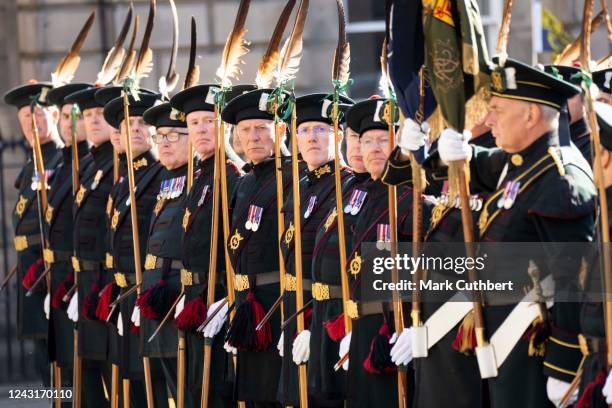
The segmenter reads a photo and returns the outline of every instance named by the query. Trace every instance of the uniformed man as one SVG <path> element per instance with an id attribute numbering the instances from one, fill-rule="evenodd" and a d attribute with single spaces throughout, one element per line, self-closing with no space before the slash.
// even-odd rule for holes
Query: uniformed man
<path id="1" fill-rule="evenodd" d="M 310 94 L 296 99 L 297 123 L 297 147 L 308 169 L 305 176 L 299 182 L 301 220 L 296 221 L 301 223 L 303 290 L 305 303 L 311 299 L 311 290 L 312 282 L 310 275 L 314 245 L 314 240 L 318 226 L 323 220 L 334 203 L 331 199 L 335 193 L 334 162 L 334 145 L 342 142 L 334 135 L 331 98 L 323 94 Z M 304 329 L 295 339 L 297 327 L 295 318 L 284 327 L 278 346 L 280 354 L 283 360 L 277 400 L 284 405 L 299 406 L 298 365 L 308 362 L 310 338 L 310 330 Z M 294 237 L 295 227 L 293 194 L 291 193 L 283 206 L 284 226 L 280 244 L 285 269 L 284 284 L 283 311 L 285 319 L 296 312 L 296 266 Z M 341 177 L 344 182 L 351 175 L 347 168 L 341 168 Z M 308 328 L 308 317 L 313 311 L 305 311 L 305 327 Z M 342 97 L 341 102 L 350 103 L 350 99 Z"/>
<path id="2" fill-rule="evenodd" d="M 234 368 L 230 357 L 223 349 L 224 333 L 217 335 L 222 329 L 228 309 L 227 304 L 204 329 L 203 336 L 195 331 L 207 317 L 206 309 L 211 245 L 212 214 L 214 181 L 215 148 L 215 93 L 220 91 L 219 87 L 208 84 L 193 86 L 178 93 L 170 99 L 171 106 L 183 115 L 187 126 L 189 140 L 198 156 L 194 182 L 185 201 L 185 206 L 183 215 L 182 258 L 184 267 L 181 271 L 181 281 L 185 289 L 185 296 L 177 308 L 175 315 L 175 323 L 180 330 L 185 331 L 187 356 L 187 373 L 188 389 L 196 406 L 200 404 L 203 370 L 203 353 L 205 341 L 212 341 L 212 353 L 210 372 L 210 389 L 208 399 L 209 407 L 230 407 L 236 405 L 232 397 Z M 225 268 L 224 242 L 222 232 L 222 218 L 219 217 L 216 288 L 215 293 L 216 302 L 207 310 L 209 315 L 220 307 L 227 294 Z M 228 194 L 232 193 L 241 174 L 235 163 L 229 160 L 226 162 L 227 186 Z M 232 93 L 237 94 L 255 87 L 237 85 L 232 88 Z"/>
<path id="3" fill-rule="evenodd" d="M 148 234 L 142 286 L 137 303 L 140 319 L 141 349 L 142 355 L 150 357 L 152 367 L 155 361 L 161 365 L 162 373 L 151 373 L 156 376 L 161 374 L 167 388 L 176 402 L 177 396 L 177 360 L 178 340 L 176 327 L 172 323 L 170 316 L 152 341 L 148 341 L 153 333 L 169 313 L 173 313 L 172 306 L 181 290 L 180 271 L 183 267 L 181 259 L 182 212 L 187 191 L 186 184 L 187 178 L 188 144 L 186 123 L 172 117 L 170 104 L 165 102 L 148 109 L 143 116 L 146 122 L 157 129 L 152 141 L 157 144 L 160 162 L 164 167 Z M 185 393 L 185 406 L 193 406 L 190 393 Z"/>
<path id="4" fill-rule="evenodd" d="M 78 287 L 75 296 L 71 299 L 72 309 L 76 306 L 79 314 L 72 319 L 77 322 L 79 355 L 82 359 L 82 385 L 83 401 L 89 406 L 109 406 L 105 395 L 110 395 L 110 365 L 108 359 L 108 331 L 106 323 L 98 318 L 96 314 L 100 291 L 112 278 L 105 265 L 106 254 L 109 252 L 105 219 L 105 206 L 112 186 L 113 148 L 109 141 L 111 129 L 103 116 L 103 106 L 97 103 L 94 96 L 98 88 L 90 87 L 65 96 L 65 102 L 78 105 L 83 115 L 86 134 L 91 146 L 92 163 L 80 173 L 80 187 L 75 197 L 74 214 L 74 256 L 72 262 L 77 278 Z"/>
<path id="5" fill-rule="evenodd" d="M 64 98 L 69 94 L 90 87 L 88 83 L 74 83 L 52 89 L 47 96 L 48 101 L 56 106 L 60 110 L 59 132 L 65 146 L 62 150 L 63 159 L 57 169 L 57 173 L 52 182 L 48 196 L 48 203 L 43 224 L 48 247 L 44 252 L 45 260 L 50 267 L 51 279 L 50 316 L 53 329 L 54 359 L 61 369 L 62 377 L 62 387 L 69 387 L 72 383 L 72 375 L 74 351 L 74 324 L 68 317 L 66 311 L 68 304 L 64 298 L 73 289 L 74 283 L 74 272 L 72 268 L 71 258 L 73 253 L 73 218 L 72 214 L 75 192 L 73 186 L 73 165 L 84 169 L 92 159 L 90 157 L 84 158 L 89 152 L 82 115 L 76 105 L 65 103 Z M 73 132 L 77 145 L 73 147 Z M 78 162 L 74 163 L 75 148 Z"/>
<path id="6" fill-rule="evenodd" d="M 455 131 L 446 129 L 442 132 L 438 146 L 440 158 L 445 162 L 470 159 L 471 184 L 474 190 L 495 190 L 483 207 L 479 220 L 479 241 L 504 242 L 583 242 L 592 240 L 594 229 L 595 191 L 589 166 L 574 145 L 560 148 L 558 131 L 560 110 L 567 100 L 581 92 L 577 87 L 513 59 L 508 59 L 503 67 L 497 67 L 491 74 L 491 98 L 486 124 L 491 127 L 499 149 L 488 149 L 469 146 L 467 138 Z M 491 403 L 497 407 L 540 407 L 559 402 L 575 375 L 581 358 L 578 342 L 578 307 L 567 294 L 578 293 L 579 256 L 559 253 L 549 246 L 543 249 L 549 253 L 550 265 L 537 265 L 540 270 L 550 270 L 555 281 L 555 305 L 547 318 L 552 327 L 544 358 L 529 353 L 529 341 L 519 340 L 498 370 L 498 376 L 488 380 Z M 499 328 L 515 305 L 486 306 L 485 325 L 489 336 Z M 522 269 L 526 275 L 528 264 L 514 265 L 513 274 Z M 514 330 L 524 331 L 528 328 L 511 323 Z M 502 268 L 507 265 L 497 264 L 487 266 L 494 268 Z M 505 191 L 504 202 L 499 207 L 500 197 Z"/>
<path id="7" fill-rule="evenodd" d="M 114 278 L 105 289 L 116 292 L 105 301 L 106 308 L 102 313 L 101 319 L 106 320 L 110 311 L 108 307 L 111 300 L 124 293 L 136 284 L 130 195 L 125 152 L 127 148 L 123 102 L 118 90 L 117 97 L 105 105 L 104 114 L 108 123 L 122 135 L 116 149 L 120 155 L 120 163 L 119 178 L 113 187 L 107 203 L 107 215 L 109 223 L 110 252 L 107 258 L 106 267 L 114 270 Z M 158 192 L 162 167 L 152 151 L 150 126 L 145 123 L 142 116 L 145 110 L 153 106 L 158 96 L 154 94 L 142 92 L 139 96 L 140 101 L 130 100 L 129 109 L 130 116 L 129 121 L 133 162 L 137 221 L 140 246 L 140 263 L 144 263 L 148 230 Z M 118 313 L 111 316 L 110 336 L 112 340 L 109 349 L 113 363 L 120 367 L 120 378 L 129 381 L 130 406 L 146 406 L 146 396 L 143 361 L 140 355 L 140 337 L 129 329 L 137 293 L 133 293 L 120 303 Z M 105 98 L 101 94 L 110 92 L 102 90 L 96 94 L 96 99 Z"/>
<path id="8" fill-rule="evenodd" d="M 278 308 L 260 331 L 254 329 L 279 296 L 280 273 L 277 247 L 273 244 L 278 236 L 276 181 L 274 152 L 275 142 L 274 103 L 279 102 L 271 98 L 272 89 L 259 89 L 239 96 L 228 103 L 222 114 L 222 120 L 234 126 L 234 131 L 244 150 L 248 163 L 245 167 L 246 174 L 239 182 L 231 202 L 231 220 L 230 237 L 227 244 L 231 263 L 235 273 L 236 313 L 228 331 L 226 349 L 230 352 L 237 353 L 237 367 L 235 391 L 237 400 L 250 402 L 257 406 L 278 406 L 277 395 L 281 364 L 281 360 L 275 349 L 280 336 L 280 313 Z M 285 193 L 290 183 L 290 177 L 283 177 L 283 189 Z M 284 137 L 287 126 L 281 121 L 277 126 Z M 289 176 L 289 171 L 282 173 Z"/>
<path id="9" fill-rule="evenodd" d="M 456 339 L 459 323 L 445 327 L 446 321 L 459 321 L 468 313 L 453 300 L 448 301 L 456 292 L 439 293 L 424 290 L 420 292 L 421 300 L 419 307 L 421 322 L 427 322 L 428 331 L 437 332 L 443 327 L 445 331 L 439 340 L 429 347 L 427 357 L 414 359 L 415 379 L 414 406 L 421 407 L 454 406 L 468 408 L 478 406 L 488 406 L 487 393 L 482 391 L 486 384 L 481 380 L 476 359 L 471 355 L 474 350 L 464 350 L 464 345 Z M 442 191 L 438 191 L 429 226 L 423 237 L 424 244 L 423 251 L 429 256 L 445 256 L 443 243 L 464 242 L 460 204 L 451 202 L 448 193 L 448 178 L 446 173 Z M 394 185 L 410 182 L 412 175 L 409 159 L 411 153 L 415 155 L 430 140 L 429 127 L 426 122 L 419 124 L 407 117 L 404 121 L 396 149 L 391 153 L 383 179 L 384 182 Z M 412 328 L 403 331 L 390 351 L 392 360 L 397 366 L 407 365 L 413 360 L 412 337 Z M 489 129 L 480 121 L 471 129 L 472 137 L 469 142 L 478 146 L 495 147 L 495 141 Z M 430 147 L 428 158 L 423 163 L 426 179 L 431 180 L 446 172 L 439 172 L 436 176 L 437 142 Z M 478 215 L 483 203 L 483 196 L 472 195 L 470 202 L 474 224 L 473 228 L 477 227 Z M 462 275 L 440 274 L 429 270 L 427 280 L 442 282 L 450 279 L 454 280 Z M 446 303 L 448 308 L 443 315 L 431 316 Z M 459 317 L 454 319 L 452 313 Z"/>
<path id="10" fill-rule="evenodd" d="M 394 124 L 391 102 L 385 99 L 370 99 L 356 104 L 347 111 L 347 122 L 349 127 L 359 131 L 361 150 L 366 169 L 372 178 L 367 184 L 359 217 L 352 231 L 352 249 L 348 256 L 351 286 L 351 300 L 347 306 L 347 312 L 353 320 L 353 330 L 342 339 L 339 350 L 340 358 L 349 351 L 347 398 L 347 404 L 352 407 L 381 406 L 398 406 L 397 371 L 389 355 L 390 347 L 389 343 L 393 329 L 393 313 L 389 302 L 362 298 L 362 289 L 364 289 L 362 264 L 366 256 L 374 255 L 362 245 L 367 242 L 376 242 L 377 250 L 382 251 L 389 246 L 391 241 L 389 221 L 388 187 L 382 183 L 381 178 L 390 152 L 389 139 L 389 122 Z M 412 188 L 406 185 L 398 188 L 397 197 L 398 242 L 410 241 L 412 233 Z M 427 205 L 423 215 L 428 218 Z"/>
<path id="11" fill-rule="evenodd" d="M 612 68 L 607 68 L 605 69 L 599 70 L 592 73 L 592 77 L 593 83 L 598 86 L 599 90 L 598 100 L 606 103 L 611 104 L 612 102 L 612 92 L 611 88 L 612 72 Z"/>
<path id="12" fill-rule="evenodd" d="M 20 173 L 15 183 L 19 196 L 13 213 L 14 241 L 17 253 L 18 305 L 17 333 L 20 340 L 32 340 L 34 344 L 34 364 L 39 377 L 45 386 L 50 385 L 47 345 L 47 335 L 48 325 L 43 308 L 44 299 L 47 293 L 44 283 L 38 286 L 32 296 L 26 297 L 25 295 L 43 271 L 40 224 L 38 210 L 36 173 L 33 158 L 30 157 Z M 35 115 L 35 125 L 38 131 L 45 171 L 46 181 L 51 182 L 50 177 L 61 160 L 62 156 L 57 147 L 60 140 L 57 129 L 59 114 L 55 106 L 47 106 L 46 94 L 51 88 L 51 84 L 34 82 L 12 89 L 4 95 L 4 102 L 18 108 L 17 115 L 21 129 L 29 145 L 34 148 L 34 133 L 31 114 Z M 33 101 L 37 101 L 33 113 L 31 110 Z"/>

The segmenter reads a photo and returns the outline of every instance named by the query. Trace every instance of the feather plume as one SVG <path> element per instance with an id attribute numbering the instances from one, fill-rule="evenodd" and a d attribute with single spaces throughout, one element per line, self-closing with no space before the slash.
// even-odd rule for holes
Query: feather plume
<path id="1" fill-rule="evenodd" d="M 131 71 L 134 63 L 136 59 L 136 52 L 134 48 L 135 42 L 137 36 L 139 23 L 139 19 L 137 14 L 134 19 L 134 25 L 131 38 L 126 52 L 120 68 L 114 81 L 118 86 L 127 78 Z"/>
<path id="2" fill-rule="evenodd" d="M 199 80 L 200 73 L 199 66 L 196 64 L 197 40 L 196 20 L 192 15 L 191 19 L 191 40 L 188 67 L 185 77 L 185 80 L 183 85 L 183 89 L 189 88 L 197 84 Z"/>
<path id="3" fill-rule="evenodd" d="M 175 88 L 178 83 L 179 75 L 176 70 L 176 63 L 178 48 L 178 37 L 179 35 L 178 18 L 176 7 L 174 0 L 169 0 L 172 12 L 173 34 L 173 39 L 171 55 L 168 70 L 165 76 L 160 78 L 159 83 L 159 88 L 160 92 L 165 99 L 169 99 L 169 93 Z"/>
<path id="4" fill-rule="evenodd" d="M 137 60 L 134 68 L 134 72 L 136 83 L 142 78 L 146 77 L 152 71 L 153 65 L 153 52 L 149 45 L 150 40 L 153 28 L 156 11 L 156 0 L 150 0 L 148 18 Z"/>
<path id="5" fill-rule="evenodd" d="M 580 46 L 582 39 L 582 35 L 579 35 L 573 42 L 566 46 L 564 50 L 555 58 L 554 63 L 556 65 L 572 65 L 573 62 L 579 59 L 580 53 Z M 601 24 L 605 21 L 605 14 L 603 10 L 602 10 L 592 19 L 591 24 L 591 33 L 598 29 Z"/>
<path id="6" fill-rule="evenodd" d="M 294 25 L 290 36 L 285 42 L 281 51 L 279 63 L 276 74 L 276 80 L 278 86 L 294 78 L 298 72 L 301 60 L 303 48 L 303 32 L 309 5 L 309 0 L 301 0 L 297 13 Z"/>
<path id="7" fill-rule="evenodd" d="M 93 11 L 86 21 L 72 45 L 67 55 L 60 61 L 52 75 L 52 83 L 55 88 L 69 83 L 74 77 L 74 75 L 80 63 L 80 58 L 79 53 L 95 19 L 95 11 Z"/>
<path id="8" fill-rule="evenodd" d="M 334 57 L 332 67 L 332 79 L 339 82 L 342 85 L 346 85 L 349 79 L 350 73 L 350 45 L 347 40 L 346 29 L 346 23 L 345 12 L 342 0 L 336 0 L 338 13 L 338 22 L 339 26 L 338 37 L 338 43 L 334 53 Z"/>
<path id="9" fill-rule="evenodd" d="M 125 51 L 123 44 L 127 36 L 131 24 L 133 12 L 133 6 L 131 3 L 130 5 L 121 30 L 113 46 L 109 51 L 105 59 L 103 66 L 97 76 L 96 84 L 105 85 L 111 82 L 118 72 L 125 55 Z"/>
<path id="10" fill-rule="evenodd" d="M 280 55 L 279 46 L 286 28 L 288 22 L 297 0 L 289 0 L 286 4 L 277 22 L 267 49 L 259 65 L 256 77 L 255 82 L 259 88 L 269 88 L 274 77 L 274 73 L 278 64 Z"/>
<path id="11" fill-rule="evenodd" d="M 220 81 L 223 87 L 231 86 L 232 80 L 236 80 L 242 73 L 239 65 L 243 63 L 241 58 L 249 51 L 248 47 L 249 43 L 244 38 L 247 31 L 245 27 L 246 19 L 250 4 L 250 0 L 241 0 L 236 17 L 233 28 L 229 35 L 224 47 L 221 64 L 217 70 L 216 75 Z"/>

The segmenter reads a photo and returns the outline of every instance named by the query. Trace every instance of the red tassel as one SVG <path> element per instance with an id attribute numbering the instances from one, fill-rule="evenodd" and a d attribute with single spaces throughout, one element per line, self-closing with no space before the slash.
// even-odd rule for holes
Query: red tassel
<path id="1" fill-rule="evenodd" d="M 74 282 L 74 273 L 68 273 L 64 279 L 55 290 L 51 300 L 51 304 L 53 308 L 60 309 L 64 304 L 63 298 L 67 293 L 69 289 L 73 286 Z"/>
<path id="2" fill-rule="evenodd" d="M 157 320 L 161 319 L 166 315 L 176 298 L 178 294 L 171 290 L 163 278 L 160 281 L 142 293 L 137 299 L 136 304 L 140 307 L 141 315 L 147 318 Z"/>
<path id="3" fill-rule="evenodd" d="M 476 337 L 474 316 L 472 311 L 469 314 L 465 316 L 462 323 L 457 332 L 456 338 L 453 342 L 452 347 L 456 350 L 467 355 L 473 355 L 477 342 Z"/>
<path id="4" fill-rule="evenodd" d="M 343 339 L 346 335 L 346 331 L 344 321 L 344 315 L 342 312 L 339 316 L 334 319 L 330 320 L 324 322 L 323 325 L 329 337 L 334 341 L 339 341 Z"/>
<path id="5" fill-rule="evenodd" d="M 97 305 L 99 301 L 100 285 L 99 283 L 95 283 L 92 287 L 91 291 L 86 295 L 82 309 L 82 315 L 87 319 L 92 320 L 96 320 L 96 311 Z"/>
<path id="6" fill-rule="evenodd" d="M 131 322 L 130 327 L 130 331 L 132 334 L 139 335 L 140 331 L 140 327 L 135 325 L 133 322 Z"/>
<path id="7" fill-rule="evenodd" d="M 106 321 L 110 313 L 110 304 L 117 298 L 119 291 L 119 287 L 112 281 L 105 286 L 100 296 L 99 301 L 96 308 L 95 314 L 98 319 L 102 321 Z"/>
<path id="8" fill-rule="evenodd" d="M 370 346 L 370 352 L 363 364 L 364 368 L 371 374 L 377 374 L 390 373 L 396 371 L 397 367 L 391 360 L 390 354 L 391 346 L 389 343 L 391 336 L 391 330 L 386 320 L 381 326 L 377 335 L 373 339 Z"/>
<path id="9" fill-rule="evenodd" d="M 204 300 L 200 295 L 185 304 L 183 309 L 179 315 L 174 320 L 175 326 L 182 331 L 194 331 L 207 319 L 207 306 Z"/>
<path id="10" fill-rule="evenodd" d="M 269 319 L 260 330 L 256 332 L 256 342 L 257 346 L 255 351 L 263 351 L 267 350 L 270 346 L 272 342 L 272 338 L 270 322 Z M 247 300 L 251 302 L 254 322 L 254 329 L 262 321 L 266 314 L 266 312 L 261 304 L 255 299 L 254 292 L 251 291 L 247 296 Z"/>
<path id="11" fill-rule="evenodd" d="M 604 385 L 606 378 L 606 371 L 600 371 L 597 375 L 595 379 L 586 386 L 580 398 L 577 402 L 574 408 L 593 408 L 592 402 L 592 396 L 596 389 Z M 601 398 L 603 399 L 603 395 Z"/>
<path id="12" fill-rule="evenodd" d="M 40 258 L 30 265 L 26 273 L 23 277 L 22 281 L 22 285 L 27 291 L 31 288 L 38 278 L 44 267 L 44 263 L 42 258 Z"/>

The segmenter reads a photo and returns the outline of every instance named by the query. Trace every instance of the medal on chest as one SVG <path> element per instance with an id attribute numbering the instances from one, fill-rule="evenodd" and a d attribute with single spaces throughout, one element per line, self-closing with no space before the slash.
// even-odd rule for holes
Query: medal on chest
<path id="1" fill-rule="evenodd" d="M 100 168 L 96 173 L 90 187 L 92 191 L 93 190 L 96 190 L 97 188 L 98 187 L 103 175 L 103 172 Z"/>
<path id="2" fill-rule="evenodd" d="M 361 190 L 355 189 L 352 193 L 351 197 L 348 204 L 344 207 L 344 213 L 350 213 L 351 215 L 355 215 L 359 213 L 367 195 L 367 192 Z"/>
<path id="3" fill-rule="evenodd" d="M 307 208 L 304 214 L 304 218 L 307 219 L 309 218 L 316 204 L 317 200 L 317 199 L 316 195 L 311 195 L 309 199 Z"/>
<path id="4" fill-rule="evenodd" d="M 197 205 L 198 207 L 202 205 L 210 188 L 210 186 L 209 185 L 205 185 L 202 191 L 202 193 L 200 198 L 198 201 Z"/>
<path id="5" fill-rule="evenodd" d="M 509 210 L 513 206 L 518 194 L 520 187 L 520 181 L 508 181 L 505 186 L 504 191 L 500 198 L 498 199 L 497 203 L 498 209 L 504 209 Z"/>
<path id="6" fill-rule="evenodd" d="M 247 221 L 245 223 L 245 228 L 254 232 L 256 232 L 260 225 L 263 213 L 263 208 L 255 205 L 250 205 L 248 213 Z"/>
<path id="7" fill-rule="evenodd" d="M 379 251 L 385 249 L 389 251 L 391 247 L 390 248 L 391 237 L 390 224 L 377 224 L 377 240 L 376 247 Z"/>
<path id="8" fill-rule="evenodd" d="M 38 191 L 40 190 L 42 185 L 41 180 L 40 173 L 36 170 L 35 170 L 32 176 L 31 183 L 31 189 L 34 191 Z M 54 172 L 54 170 L 53 169 L 49 169 L 44 171 L 45 183 L 46 189 L 49 190 L 50 188 L 49 181 Z"/>

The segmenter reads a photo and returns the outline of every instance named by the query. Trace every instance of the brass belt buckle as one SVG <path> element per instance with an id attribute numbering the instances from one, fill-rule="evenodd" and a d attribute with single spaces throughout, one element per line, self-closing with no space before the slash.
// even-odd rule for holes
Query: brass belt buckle
<path id="1" fill-rule="evenodd" d="M 241 275 L 237 274 L 239 275 L 235 275 L 234 280 L 235 290 L 240 291 L 244 291 L 250 288 L 249 280 L 247 275 Z"/>
<path id="2" fill-rule="evenodd" d="M 118 272 L 114 274 L 115 281 L 118 286 L 122 288 L 124 288 L 128 286 L 127 280 L 125 274 Z"/>
<path id="3" fill-rule="evenodd" d="M 112 254 L 106 252 L 105 265 L 107 269 L 112 269 L 114 266 L 114 260 Z"/>
<path id="4" fill-rule="evenodd" d="M 294 276 L 288 273 L 286 273 L 284 278 L 285 284 L 285 290 L 287 291 L 291 291 L 293 292 L 297 290 L 297 278 Z"/>
<path id="5" fill-rule="evenodd" d="M 22 251 L 28 248 L 27 236 L 16 236 L 14 239 L 14 244 L 17 252 L 18 251 Z"/>
<path id="6" fill-rule="evenodd" d="M 155 269 L 156 265 L 157 257 L 151 254 L 147 254 L 145 261 L 145 269 L 149 270 L 154 269 Z"/>
<path id="7" fill-rule="evenodd" d="M 181 283 L 185 286 L 189 286 L 193 285 L 193 273 L 186 269 L 181 269 L 180 273 L 181 277 Z"/>
<path id="8" fill-rule="evenodd" d="M 46 263 L 50 264 L 54 263 L 54 253 L 52 250 L 48 249 L 45 248 L 43 251 L 43 258 Z"/>
<path id="9" fill-rule="evenodd" d="M 359 317 L 358 306 L 357 302 L 356 302 L 352 300 L 348 300 L 346 303 L 346 312 L 348 316 L 352 319 L 355 319 Z"/>
<path id="10" fill-rule="evenodd" d="M 72 258 L 71 256 L 72 265 L 73 269 L 75 272 L 79 272 L 81 271 L 80 266 L 80 264 L 78 260 L 74 255 Z"/>
<path id="11" fill-rule="evenodd" d="M 330 292 L 329 285 L 323 284 L 318 282 L 314 282 L 312 285 L 312 296 L 318 301 L 326 300 L 330 299 Z"/>

